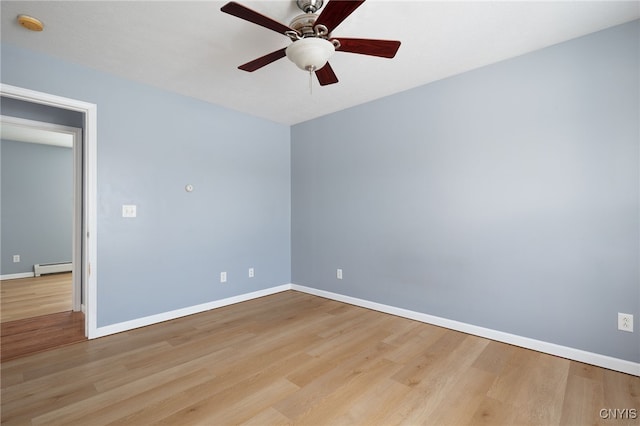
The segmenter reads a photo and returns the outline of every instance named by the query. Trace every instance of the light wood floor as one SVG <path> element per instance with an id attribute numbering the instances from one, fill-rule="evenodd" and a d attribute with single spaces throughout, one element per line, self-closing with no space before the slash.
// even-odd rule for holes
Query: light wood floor
<path id="1" fill-rule="evenodd" d="M 0 293 L 1 301 L 0 322 L 5 322 L 72 310 L 72 274 L 68 273 L 45 275 L 40 277 L 5 280 L 0 281 Z"/>
<path id="2" fill-rule="evenodd" d="M 640 409 L 640 378 L 559 358 L 294 291 L 288 291 L 271 296 L 2 363 L 2 425 L 204 424 L 213 425 L 240 424 L 370 425 L 421 424 L 500 425 L 533 424 L 537 425 L 638 424 L 636 420 L 603 420 L 599 415 L 601 408 Z"/>
<path id="3" fill-rule="evenodd" d="M 68 273 L 46 275 L 39 277 L 0 281 L 1 296 L 0 301 L 0 360 L 5 361 L 15 358 L 85 340 L 84 329 L 84 314 L 80 312 L 72 312 L 72 274 Z"/>

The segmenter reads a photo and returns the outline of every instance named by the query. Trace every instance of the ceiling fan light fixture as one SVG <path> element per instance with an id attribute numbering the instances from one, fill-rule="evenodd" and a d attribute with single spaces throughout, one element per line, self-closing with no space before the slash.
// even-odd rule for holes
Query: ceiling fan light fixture
<path id="1" fill-rule="evenodd" d="M 327 0 L 327 4 L 320 14 L 314 13 L 323 5 L 323 0 L 296 0 L 297 4 L 305 13 L 294 18 L 289 26 L 283 24 L 234 1 L 230 1 L 222 7 L 221 11 L 286 36 L 293 42 L 288 47 L 279 49 L 241 65 L 237 68 L 249 72 L 253 72 L 286 56 L 299 68 L 309 73 L 310 86 L 314 75 L 322 86 L 338 83 L 338 79 L 328 61 L 335 51 L 388 58 L 394 58 L 401 41 L 393 40 L 354 38 L 332 38 L 332 31 L 366 1 L 364 0 Z"/>
<path id="2" fill-rule="evenodd" d="M 313 71 L 323 68 L 329 59 L 335 52 L 335 47 L 333 43 L 323 38 L 308 37 L 298 40 L 292 43 L 286 50 L 286 56 L 301 69 L 307 71 Z"/>

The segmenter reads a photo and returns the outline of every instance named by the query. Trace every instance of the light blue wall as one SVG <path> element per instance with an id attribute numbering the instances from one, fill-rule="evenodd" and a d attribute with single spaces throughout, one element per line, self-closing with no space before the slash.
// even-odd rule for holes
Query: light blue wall
<path id="1" fill-rule="evenodd" d="M 640 331 L 639 215 L 639 25 L 636 21 L 292 127 L 292 278 L 295 283 L 636 362 L 640 361 L 639 334 L 617 331 L 617 312 L 635 314 L 635 329 Z M 343 268 L 344 280 L 336 280 L 336 268 Z"/>
<path id="2" fill-rule="evenodd" d="M 0 216 L 0 251 L 2 258 L 0 265 L 0 275 L 4 275 L 33 272 L 33 264 L 72 262 L 73 173 L 73 152 L 71 148 L 12 141 L 2 140 L 0 146 L 1 211 Z M 12 258 L 16 254 L 20 255 L 21 263 L 13 263 Z"/>
<path id="3" fill-rule="evenodd" d="M 125 80 L 48 56 L 2 44 L 1 78 L 3 83 L 98 104 L 97 220 L 97 306 L 98 326 L 104 326 L 254 291 L 290 282 L 290 132 L 289 127 L 242 114 L 220 107 Z M 137 204 L 138 218 L 131 219 L 121 217 L 122 204 Z M 228 272 L 228 283 L 219 284 L 220 271 Z M 248 267 L 255 267 L 256 278 L 247 278 Z M 186 193 L 185 184 L 194 184 L 194 192 Z"/>

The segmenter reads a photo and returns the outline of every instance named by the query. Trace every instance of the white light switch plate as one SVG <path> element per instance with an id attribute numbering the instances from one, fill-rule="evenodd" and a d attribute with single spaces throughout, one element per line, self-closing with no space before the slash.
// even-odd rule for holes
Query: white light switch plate
<path id="1" fill-rule="evenodd" d="M 132 218 L 136 217 L 137 213 L 136 209 L 137 211 L 136 205 L 123 205 L 122 208 L 122 217 Z"/>

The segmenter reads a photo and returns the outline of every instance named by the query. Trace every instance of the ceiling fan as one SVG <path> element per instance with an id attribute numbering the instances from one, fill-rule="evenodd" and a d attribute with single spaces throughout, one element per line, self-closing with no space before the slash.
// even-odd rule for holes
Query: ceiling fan
<path id="1" fill-rule="evenodd" d="M 320 14 L 315 14 L 323 6 L 323 0 L 296 0 L 297 5 L 304 13 L 294 18 L 288 26 L 267 17 L 236 2 L 230 2 L 222 7 L 221 11 L 277 32 L 290 38 L 292 42 L 289 46 L 275 51 L 239 66 L 241 70 L 252 72 L 286 56 L 301 69 L 315 74 L 321 86 L 337 83 L 338 79 L 333 70 L 327 61 L 335 51 L 361 54 L 389 58 L 393 58 L 400 46 L 400 41 L 356 38 L 332 37 L 332 31 L 366 0 L 330 0 Z"/>

